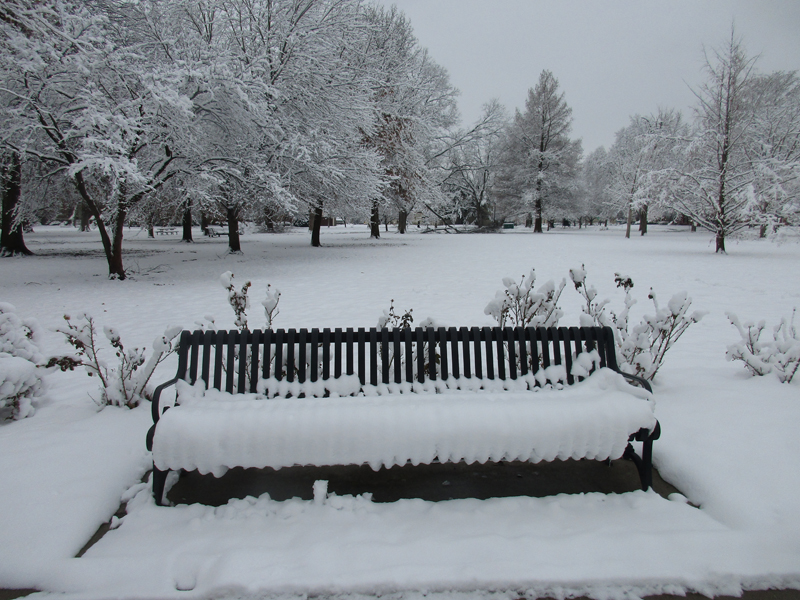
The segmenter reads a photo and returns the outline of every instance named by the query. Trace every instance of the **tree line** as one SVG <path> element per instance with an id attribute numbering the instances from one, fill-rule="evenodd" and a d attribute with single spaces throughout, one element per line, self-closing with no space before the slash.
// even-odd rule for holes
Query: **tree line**
<path id="1" fill-rule="evenodd" d="M 724 238 L 757 223 L 766 234 L 783 224 L 796 223 L 800 109 L 797 73 L 759 74 L 733 35 L 727 48 L 706 58 L 707 83 L 697 91 L 696 117 L 687 123 L 677 111 L 664 109 L 649 117 L 634 116 L 608 151 L 602 148 L 583 158 L 581 142 L 571 137 L 572 112 L 554 74 L 544 70 L 522 109 L 509 116 L 495 100 L 488 103 L 480 120 L 468 127 L 460 127 L 455 90 L 446 73 L 420 46 L 402 12 L 354 0 L 122 0 L 9 0 L 0 7 L 0 142 L 2 153 L 2 253 L 24 253 L 23 224 L 65 214 L 85 228 L 91 218 L 100 234 L 111 276 L 124 280 L 123 227 L 181 221 L 190 241 L 192 223 L 226 222 L 229 250 L 240 251 L 239 222 L 256 221 L 268 228 L 288 218 L 309 219 L 312 245 L 320 245 L 320 227 L 324 214 L 369 221 L 373 237 L 380 237 L 380 222 L 392 220 L 403 233 L 411 216 L 422 212 L 443 223 L 492 227 L 509 220 L 524 222 L 537 233 L 556 218 L 590 220 L 627 214 L 628 225 L 636 214 L 646 227 L 648 214 L 675 213 L 717 233 L 717 250 L 724 250 Z"/>

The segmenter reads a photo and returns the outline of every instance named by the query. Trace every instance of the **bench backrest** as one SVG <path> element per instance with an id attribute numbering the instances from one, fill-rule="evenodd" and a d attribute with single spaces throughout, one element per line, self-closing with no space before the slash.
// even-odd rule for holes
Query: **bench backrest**
<path id="1" fill-rule="evenodd" d="M 231 392 L 255 392 L 259 378 L 300 382 L 335 379 L 345 375 L 357 375 L 362 385 L 371 385 L 444 379 L 451 377 L 494 379 L 514 379 L 553 365 L 565 365 L 568 385 L 576 379 L 571 375 L 573 355 L 586 351 L 597 350 L 601 366 L 617 370 L 613 333 L 610 327 L 509 328 L 491 327 L 379 329 L 305 329 L 237 331 L 183 331 L 180 338 L 178 377 L 192 383 L 202 378 L 208 387 Z"/>

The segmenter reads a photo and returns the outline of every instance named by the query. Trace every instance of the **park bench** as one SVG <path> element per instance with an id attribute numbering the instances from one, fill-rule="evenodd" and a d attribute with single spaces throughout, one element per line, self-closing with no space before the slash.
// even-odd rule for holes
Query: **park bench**
<path id="1" fill-rule="evenodd" d="M 156 234 L 159 235 L 174 235 L 178 232 L 177 228 L 173 227 L 158 227 L 160 228 L 156 228 Z"/>
<path id="2" fill-rule="evenodd" d="M 566 328 L 432 328 L 303 330 L 183 331 L 179 341 L 177 374 L 156 388 L 152 401 L 153 425 L 147 435 L 147 448 L 153 452 L 153 494 L 158 505 L 162 504 L 168 470 L 194 470 L 219 476 L 232 467 L 250 468 L 368 464 L 374 467 L 439 462 L 549 461 L 566 458 L 605 460 L 629 457 L 636 465 L 644 491 L 652 485 L 652 442 L 661 435 L 648 382 L 618 370 L 611 328 Z M 164 391 L 171 386 L 177 387 L 174 400 Z M 640 454 L 631 446 L 634 441 L 642 442 Z"/>

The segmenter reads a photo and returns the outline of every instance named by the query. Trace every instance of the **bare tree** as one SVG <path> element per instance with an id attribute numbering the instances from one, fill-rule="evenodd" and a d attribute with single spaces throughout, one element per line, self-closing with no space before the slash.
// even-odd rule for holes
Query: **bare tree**
<path id="1" fill-rule="evenodd" d="M 694 92 L 698 103 L 696 107 L 696 131 L 688 151 L 688 163 L 682 170 L 681 191 L 676 195 L 675 207 L 715 234 L 715 251 L 725 254 L 725 240 L 749 225 L 752 221 L 749 213 L 750 197 L 748 190 L 754 179 L 753 165 L 745 150 L 754 124 L 759 95 L 752 93 L 755 59 L 747 56 L 741 42 L 732 29 L 730 40 L 724 48 L 713 52 L 712 56 L 706 55 L 705 68 L 708 80 Z"/>

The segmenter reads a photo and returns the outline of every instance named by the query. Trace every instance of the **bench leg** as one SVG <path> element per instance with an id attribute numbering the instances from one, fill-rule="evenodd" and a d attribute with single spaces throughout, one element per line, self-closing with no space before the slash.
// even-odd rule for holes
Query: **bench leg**
<path id="1" fill-rule="evenodd" d="M 630 460 L 635 464 L 641 481 L 642 490 L 646 491 L 650 487 L 651 481 L 651 474 L 648 481 L 647 468 L 642 457 L 638 455 L 631 444 L 629 443 L 624 451 L 623 458 Z"/>
<path id="2" fill-rule="evenodd" d="M 652 456 L 653 440 L 660 438 L 660 424 L 657 422 L 653 432 L 648 432 L 645 428 L 636 434 L 635 439 L 642 442 L 642 457 L 637 454 L 629 442 L 622 457 L 633 461 L 637 468 L 640 478 L 643 491 L 647 491 L 652 485 Z"/>
<path id="3" fill-rule="evenodd" d="M 163 499 L 166 480 L 169 471 L 162 471 L 157 469 L 154 464 L 152 480 L 153 488 L 153 494 L 156 505 L 163 506 Z"/>

